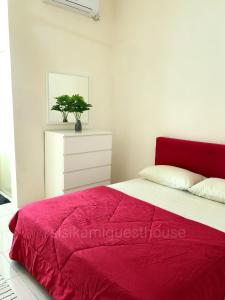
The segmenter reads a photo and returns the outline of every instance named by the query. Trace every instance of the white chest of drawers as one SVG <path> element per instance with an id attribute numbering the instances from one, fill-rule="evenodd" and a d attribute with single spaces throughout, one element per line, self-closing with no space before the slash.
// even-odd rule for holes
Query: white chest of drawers
<path id="1" fill-rule="evenodd" d="M 45 197 L 52 197 L 94 186 L 111 184 L 111 165 L 112 143 L 112 134 L 109 132 L 89 130 L 85 130 L 80 133 L 75 133 L 74 130 L 68 130 L 64 131 L 45 131 Z"/>

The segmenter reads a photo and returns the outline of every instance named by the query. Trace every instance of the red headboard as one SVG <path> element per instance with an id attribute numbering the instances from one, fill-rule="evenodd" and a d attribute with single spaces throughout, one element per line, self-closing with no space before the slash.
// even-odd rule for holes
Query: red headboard
<path id="1" fill-rule="evenodd" d="M 203 142 L 199 142 L 184 140 L 162 137 L 158 137 L 156 141 L 156 148 L 155 165 L 170 165 L 186 169 L 203 175 L 207 177 L 212 177 L 225 178 L 225 145 L 221 144 L 207 143 Z"/>

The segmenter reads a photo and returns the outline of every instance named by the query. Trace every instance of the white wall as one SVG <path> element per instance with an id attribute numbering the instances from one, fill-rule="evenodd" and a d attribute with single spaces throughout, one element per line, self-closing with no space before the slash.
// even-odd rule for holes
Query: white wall
<path id="1" fill-rule="evenodd" d="M 116 0 L 116 24 L 114 73 L 115 77 L 113 102 L 114 128 L 113 175 L 114 181 L 122 180 L 136 176 L 137 172 L 145 166 L 153 163 L 155 137 L 161 135 L 182 138 L 225 143 L 225 25 L 225 2 L 221 0 L 170 0 Z"/>
<path id="2" fill-rule="evenodd" d="M 10 35 L 11 43 L 12 70 L 16 151 L 18 198 L 19 206 L 27 202 L 44 197 L 44 144 L 43 133 L 44 129 L 49 128 L 46 124 L 46 71 L 52 71 L 66 73 L 90 75 L 92 78 L 91 101 L 93 108 L 90 114 L 90 127 L 102 129 L 111 129 L 112 64 L 112 44 L 113 0 L 102 0 L 101 11 L 101 21 L 97 22 L 68 10 L 45 4 L 42 0 L 9 0 Z"/>
<path id="3" fill-rule="evenodd" d="M 7 0 L 0 0 L 0 92 L 0 157 L 0 191 L 4 193 L 11 198 L 11 196 L 16 197 L 16 192 L 13 188 L 13 194 L 11 185 L 12 179 L 15 183 L 14 178 L 15 168 L 14 161 L 14 148 L 13 125 L 12 106 L 11 83 L 10 60 L 9 42 L 8 19 L 8 13 Z"/>

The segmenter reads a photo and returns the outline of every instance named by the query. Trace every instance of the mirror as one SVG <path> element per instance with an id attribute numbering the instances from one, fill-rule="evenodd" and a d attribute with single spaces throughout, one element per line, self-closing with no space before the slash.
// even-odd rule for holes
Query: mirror
<path id="1" fill-rule="evenodd" d="M 89 103 L 89 77 L 85 76 L 55 73 L 48 73 L 48 124 L 67 124 L 63 122 L 62 114 L 60 112 L 51 110 L 52 106 L 56 104 L 56 97 L 63 95 L 67 95 L 71 96 L 74 94 L 79 94 L 84 97 L 85 101 Z M 81 119 L 82 123 L 88 123 L 88 110 L 82 114 Z M 70 123 L 74 123 L 75 119 L 73 114 L 69 114 L 68 121 Z"/>

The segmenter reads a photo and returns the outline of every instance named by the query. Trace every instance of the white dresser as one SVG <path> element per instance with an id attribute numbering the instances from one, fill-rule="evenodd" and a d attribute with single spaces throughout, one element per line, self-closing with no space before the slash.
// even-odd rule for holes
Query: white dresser
<path id="1" fill-rule="evenodd" d="M 66 130 L 62 131 L 45 131 L 45 191 L 46 197 L 51 197 L 99 185 L 108 185 L 111 181 L 111 165 L 112 143 L 112 136 L 111 132 L 88 130 L 84 130 L 80 133 L 77 133 L 73 130 Z"/>

